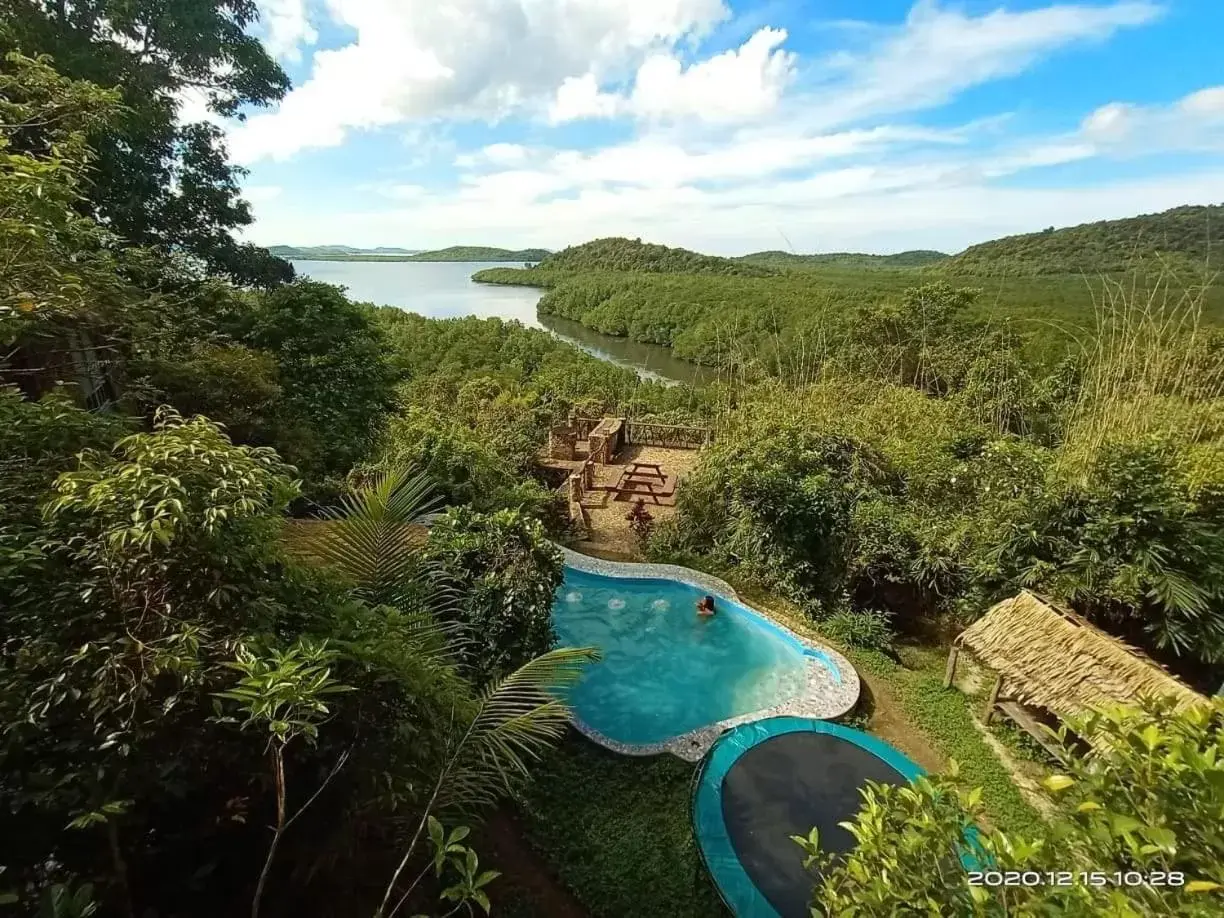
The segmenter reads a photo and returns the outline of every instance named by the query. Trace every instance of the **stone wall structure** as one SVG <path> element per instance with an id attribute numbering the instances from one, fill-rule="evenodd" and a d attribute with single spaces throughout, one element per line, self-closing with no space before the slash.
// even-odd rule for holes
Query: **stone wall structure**
<path id="1" fill-rule="evenodd" d="M 549 430 L 548 449 L 549 458 L 556 460 L 571 461 L 575 459 L 576 453 L 577 431 L 568 425 L 555 425 Z"/>

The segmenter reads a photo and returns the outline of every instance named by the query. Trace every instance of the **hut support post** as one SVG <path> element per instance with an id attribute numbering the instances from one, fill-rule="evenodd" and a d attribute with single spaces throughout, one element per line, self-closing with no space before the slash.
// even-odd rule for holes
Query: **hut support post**
<path id="1" fill-rule="evenodd" d="M 983 713 L 983 719 L 985 724 L 989 725 L 992 721 L 996 703 L 1001 692 L 1003 681 L 1001 673 L 996 678 L 988 697 Z"/>
<path id="2" fill-rule="evenodd" d="M 944 681 L 944 687 L 949 688 L 953 685 L 958 657 L 959 651 L 959 647 L 953 645 L 950 650 L 948 657 Z"/>

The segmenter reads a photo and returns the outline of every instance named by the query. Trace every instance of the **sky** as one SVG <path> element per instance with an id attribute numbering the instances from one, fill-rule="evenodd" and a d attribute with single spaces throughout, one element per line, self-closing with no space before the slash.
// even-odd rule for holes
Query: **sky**
<path id="1" fill-rule="evenodd" d="M 256 218 L 246 237 L 261 244 L 388 246 L 422 249 L 458 244 L 558 248 L 613 234 L 724 255 L 763 250 L 892 252 L 918 248 L 949 251 L 1002 235 L 1164 210 L 1185 203 L 1224 203 L 1224 0 L 1126 0 L 1058 4 L 1033 0 L 272 0 L 258 0 L 263 17 L 254 30 L 292 78 L 293 88 L 280 103 L 223 123 L 231 157 L 249 170 L 244 189 Z M 181 116 L 200 117 L 200 106 L 187 97 Z"/>

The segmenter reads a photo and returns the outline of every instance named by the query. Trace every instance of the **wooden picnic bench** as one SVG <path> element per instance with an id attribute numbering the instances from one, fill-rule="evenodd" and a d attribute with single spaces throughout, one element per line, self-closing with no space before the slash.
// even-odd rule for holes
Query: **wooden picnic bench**
<path id="1" fill-rule="evenodd" d="M 639 462 L 635 462 L 630 463 L 630 470 L 629 474 L 632 476 L 645 476 L 649 473 L 644 470 L 650 470 L 649 476 L 660 480 L 661 482 L 665 482 L 666 476 L 659 463 Z"/>
<path id="2" fill-rule="evenodd" d="M 616 486 L 617 500 L 627 496 L 640 495 L 649 496 L 655 504 L 661 505 L 660 498 L 673 496 L 675 492 L 674 484 L 671 489 L 666 489 L 666 478 L 659 480 L 655 479 L 651 476 L 631 471 L 627 469 L 621 476 Z"/>

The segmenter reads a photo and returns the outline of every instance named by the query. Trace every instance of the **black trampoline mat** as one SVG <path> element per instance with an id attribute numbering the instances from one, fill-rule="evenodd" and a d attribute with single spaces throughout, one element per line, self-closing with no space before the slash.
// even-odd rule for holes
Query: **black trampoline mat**
<path id="1" fill-rule="evenodd" d="M 837 823 L 852 820 L 862 805 L 860 790 L 868 780 L 893 784 L 906 784 L 906 778 L 878 757 L 851 742 L 829 734 L 812 732 L 793 732 L 772 737 L 747 750 L 731 767 L 722 782 L 722 815 L 731 844 L 750 879 L 783 918 L 807 918 L 814 880 L 802 865 L 804 852 L 789 836 L 806 836 L 813 827 L 817 828 L 822 851 L 844 854 L 854 847 L 854 837 Z"/>

